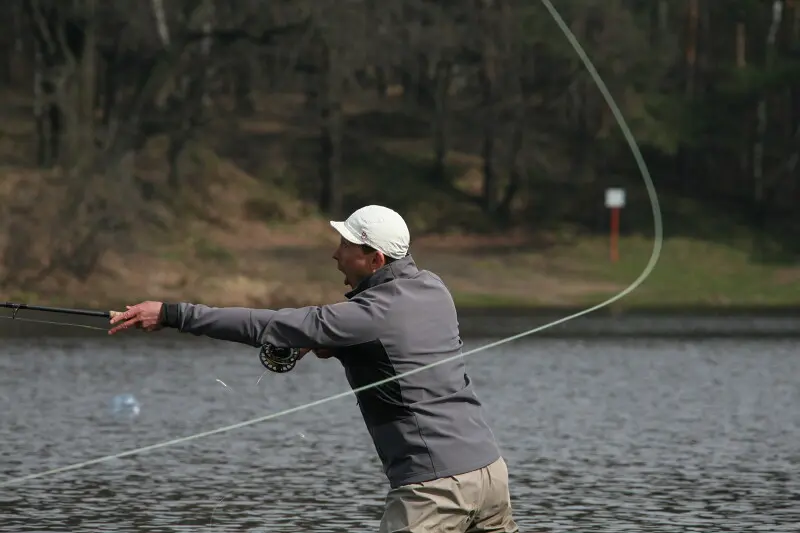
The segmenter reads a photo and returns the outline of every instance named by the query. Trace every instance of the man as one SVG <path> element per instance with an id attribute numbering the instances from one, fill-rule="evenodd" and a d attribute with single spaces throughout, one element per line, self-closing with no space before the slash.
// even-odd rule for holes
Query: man
<path id="1" fill-rule="evenodd" d="M 410 237 L 406 223 L 398 213 L 383 206 L 370 205 L 357 210 L 344 222 L 330 222 L 342 238 L 333 256 L 350 290 L 346 301 L 328 305 L 276 310 L 237 308 L 213 308 L 199 304 L 144 302 L 111 319 L 110 335 L 134 326 L 151 332 L 168 326 L 183 332 L 260 347 L 264 344 L 313 350 L 322 358 L 333 356 L 341 361 L 352 389 L 360 388 L 459 354 L 462 348 L 455 305 L 443 281 L 433 273 L 418 269 L 408 252 Z M 463 358 L 458 358 L 357 393 L 358 403 L 390 484 L 380 532 L 518 532 L 511 510 L 507 469 L 464 366 Z"/>

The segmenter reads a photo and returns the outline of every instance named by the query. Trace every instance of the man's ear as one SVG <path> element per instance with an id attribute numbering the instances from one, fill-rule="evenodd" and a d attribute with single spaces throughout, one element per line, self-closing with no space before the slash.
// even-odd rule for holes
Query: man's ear
<path id="1" fill-rule="evenodd" d="M 386 264 L 386 259 L 382 252 L 378 251 L 375 251 L 371 261 L 373 270 L 375 271 L 379 269 Z"/>

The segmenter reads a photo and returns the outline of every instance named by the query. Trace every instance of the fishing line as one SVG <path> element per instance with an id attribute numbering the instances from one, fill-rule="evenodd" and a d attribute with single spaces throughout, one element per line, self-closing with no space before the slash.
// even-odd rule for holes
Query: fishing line
<path id="1" fill-rule="evenodd" d="M 632 152 L 644 181 L 652 207 L 654 222 L 654 246 L 649 260 L 639 277 L 626 288 L 616 295 L 599 304 L 560 319 L 424 366 L 377 382 L 264 416 L 188 436 L 175 439 L 54 469 L 2 481 L 0 487 L 73 470 L 100 463 L 199 439 L 271 420 L 300 411 L 308 409 L 371 389 L 457 359 L 480 353 L 570 321 L 605 307 L 621 299 L 639 287 L 650 275 L 659 260 L 663 243 L 662 218 L 657 194 L 652 179 L 634 138 L 619 108 L 579 42 L 549 0 L 541 0 L 584 64 L 613 113 Z"/>
<path id="2" fill-rule="evenodd" d="M 5 319 L 19 321 L 42 324 L 63 326 L 67 326 L 76 327 L 107 332 L 109 329 L 94 326 L 64 322 L 49 321 L 43 320 L 23 318 L 8 316 L 0 316 L 0 319 Z"/>

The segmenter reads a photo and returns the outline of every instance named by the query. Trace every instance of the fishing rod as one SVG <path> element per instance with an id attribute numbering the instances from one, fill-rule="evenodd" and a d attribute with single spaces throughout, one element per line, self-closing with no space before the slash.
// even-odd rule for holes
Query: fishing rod
<path id="1" fill-rule="evenodd" d="M 5 302 L 0 302 L 0 308 L 5 308 L 12 309 L 12 318 L 16 318 L 17 313 L 21 310 L 27 310 L 45 312 L 67 314 L 72 315 L 97 317 L 106 318 L 111 318 L 120 312 L 113 311 L 104 311 L 81 309 L 44 306 L 30 305 L 21 303 Z"/>
<path id="2" fill-rule="evenodd" d="M 0 302 L 0 308 L 12 309 L 12 317 L 4 317 L 18 320 L 51 324 L 59 324 L 55 322 L 33 320 L 29 319 L 20 319 L 16 317 L 20 310 L 25 310 L 64 314 L 78 316 L 86 316 L 104 318 L 111 318 L 121 312 L 115 311 L 105 311 L 82 309 L 32 305 L 10 302 Z M 280 348 L 270 344 L 263 344 L 259 353 L 259 360 L 264 367 L 273 372 L 284 373 L 293 369 L 300 355 L 300 350 L 293 348 Z M 70 326 L 101 330 L 102 328 L 77 324 L 61 324 Z"/>

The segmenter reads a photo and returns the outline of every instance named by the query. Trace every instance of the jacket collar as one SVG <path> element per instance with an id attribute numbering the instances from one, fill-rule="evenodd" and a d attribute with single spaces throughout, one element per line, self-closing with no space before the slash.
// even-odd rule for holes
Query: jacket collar
<path id="1" fill-rule="evenodd" d="M 375 286 L 401 278 L 411 277 L 417 273 L 418 269 L 412 257 L 409 255 L 401 259 L 397 260 L 390 264 L 384 266 L 367 278 L 362 281 L 357 287 L 345 294 L 349 300 L 361 292 Z"/>

